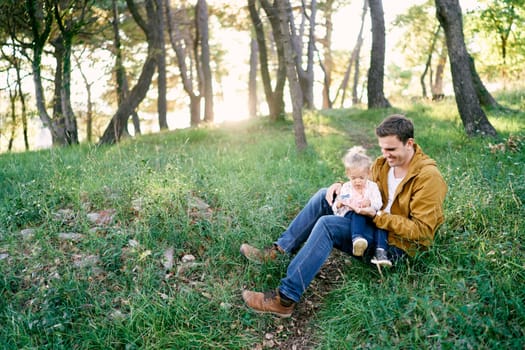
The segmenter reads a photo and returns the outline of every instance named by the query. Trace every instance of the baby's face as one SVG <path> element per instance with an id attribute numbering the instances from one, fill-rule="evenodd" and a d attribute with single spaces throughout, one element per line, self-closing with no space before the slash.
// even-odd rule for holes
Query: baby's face
<path id="1" fill-rule="evenodd" d="M 368 178 L 369 169 L 367 168 L 347 168 L 346 170 L 346 174 L 350 181 L 351 181 L 353 188 L 358 189 L 360 189 L 364 187 L 366 182 Z"/>

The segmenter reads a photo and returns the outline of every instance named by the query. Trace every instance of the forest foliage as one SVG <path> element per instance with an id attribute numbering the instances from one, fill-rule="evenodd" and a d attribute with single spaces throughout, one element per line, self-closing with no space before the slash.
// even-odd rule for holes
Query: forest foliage
<path id="1" fill-rule="evenodd" d="M 0 100 L 4 108 L 0 112 L 0 151 L 40 148 L 45 135 L 49 134 L 53 145 L 67 145 L 85 141 L 93 143 L 113 143 L 128 135 L 215 122 L 216 117 L 227 119 L 231 114 L 253 117 L 267 115 L 273 120 L 281 120 L 286 112 L 294 112 L 296 143 L 303 144 L 301 106 L 307 109 L 345 107 L 369 103 L 375 108 L 388 105 L 389 100 L 402 96 L 438 99 L 458 94 L 449 65 L 453 56 L 446 42 L 445 31 L 438 20 L 437 8 L 461 11 L 456 0 L 420 1 L 393 17 L 391 3 L 340 0 L 278 1 L 255 0 L 246 2 L 210 1 L 131 0 L 79 1 L 36 0 L 18 1 L 7 0 L 0 2 Z M 487 88 L 479 98 L 483 108 L 504 107 L 492 99 L 491 92 L 521 90 L 525 53 L 523 42 L 524 0 L 483 0 L 458 13 L 463 23 L 452 32 L 462 35 L 475 69 L 476 88 Z M 458 107 L 468 135 L 478 129 L 477 118 L 484 118 L 484 111 L 461 99 Z M 475 110 L 473 127 L 462 115 Z M 495 135 L 497 131 L 491 127 L 479 129 L 486 135 Z M 462 67 L 455 72 L 465 72 L 468 68 Z M 350 21 L 346 18 L 350 13 L 355 20 Z"/>

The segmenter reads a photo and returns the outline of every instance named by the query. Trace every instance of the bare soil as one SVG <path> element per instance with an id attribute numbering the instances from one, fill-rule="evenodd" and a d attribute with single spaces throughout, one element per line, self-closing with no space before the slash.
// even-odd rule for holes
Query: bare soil
<path id="1" fill-rule="evenodd" d="M 297 305 L 291 318 L 285 319 L 275 318 L 275 323 L 268 329 L 264 333 L 264 339 L 253 347 L 252 350 L 273 349 L 281 349 L 302 350 L 315 349 L 318 345 L 314 336 L 316 330 L 313 321 L 317 312 L 322 306 L 323 300 L 327 294 L 343 281 L 343 272 L 345 264 L 349 262 L 351 257 L 339 251 L 334 250 L 316 277 L 312 282 L 302 299 Z"/>

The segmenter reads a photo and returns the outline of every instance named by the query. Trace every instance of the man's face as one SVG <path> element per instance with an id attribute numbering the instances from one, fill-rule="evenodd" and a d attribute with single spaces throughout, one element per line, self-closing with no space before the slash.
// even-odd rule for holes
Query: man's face
<path id="1" fill-rule="evenodd" d="M 403 167 L 409 163 L 413 154 L 413 145 L 414 141 L 413 139 L 409 139 L 406 144 L 402 143 L 397 136 L 393 135 L 378 138 L 378 142 L 381 149 L 382 154 L 387 161 L 390 167 Z"/>

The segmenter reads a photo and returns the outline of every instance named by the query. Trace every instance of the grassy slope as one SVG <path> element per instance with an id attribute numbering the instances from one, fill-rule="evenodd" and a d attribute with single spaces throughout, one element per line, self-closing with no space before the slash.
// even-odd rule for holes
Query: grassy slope
<path id="1" fill-rule="evenodd" d="M 294 320 L 281 321 L 249 312 L 242 304 L 239 293 L 244 286 L 261 290 L 275 287 L 285 270 L 285 262 L 260 266 L 247 263 L 238 255 L 238 246 L 245 240 L 261 246 L 275 239 L 315 190 L 342 178 L 340 158 L 347 147 L 359 143 L 371 148 L 371 154 L 378 154 L 372 127 L 391 111 L 346 110 L 307 115 L 309 151 L 299 156 L 295 151 L 291 124 L 270 125 L 265 121 L 246 122 L 214 129 L 186 130 L 147 136 L 109 148 L 81 147 L 0 156 L 0 342 L 8 348 L 197 348 L 250 348 L 263 342 L 265 333 L 276 334 L 278 343 L 293 335 Z M 488 140 L 466 139 L 450 101 L 431 106 L 411 105 L 404 110 L 416 123 L 417 142 L 438 161 L 450 188 L 446 203 L 446 222 L 439 231 L 434 249 L 381 278 L 377 271 L 353 265 L 344 269 L 344 281 L 332 289 L 311 321 L 317 331 L 312 337 L 317 347 L 326 349 L 363 347 L 372 348 L 523 348 L 525 342 L 524 288 L 525 272 L 523 248 L 525 181 L 523 141 L 518 142 L 522 152 L 490 152 Z M 491 119 L 505 140 L 511 135 L 524 136 L 524 114 L 511 116 L 496 115 Z M 112 224 L 95 230 L 85 214 L 105 209 L 116 209 L 116 218 Z M 176 266 L 166 271 L 162 264 L 164 251 L 174 247 Z M 58 233 L 73 232 L 85 235 L 78 241 L 59 240 Z M 210 205 L 209 211 L 191 207 L 197 197 Z M 179 260 L 185 253 L 196 256 L 195 264 L 184 265 Z M 85 267 L 74 266 L 76 261 L 89 261 L 88 256 L 96 256 L 96 264 Z M 56 216 L 60 209 L 72 209 L 73 216 L 66 219 Z M 36 229 L 33 237 L 24 238 L 19 232 L 26 228 Z M 143 204 L 138 213 L 130 208 L 139 200 Z"/>

